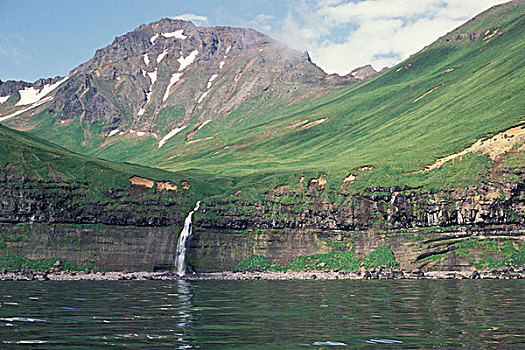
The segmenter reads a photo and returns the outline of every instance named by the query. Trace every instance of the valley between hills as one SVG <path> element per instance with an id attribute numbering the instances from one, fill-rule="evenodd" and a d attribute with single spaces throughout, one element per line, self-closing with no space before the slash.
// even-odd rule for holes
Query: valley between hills
<path id="1" fill-rule="evenodd" d="M 451 271 L 470 273 L 495 269 L 523 270 L 525 263 L 525 49 L 524 0 L 515 0 L 485 11 L 394 67 L 377 72 L 367 65 L 345 76 L 325 74 L 308 56 L 251 29 L 224 27 L 199 27 L 188 21 L 166 19 L 142 25 L 97 51 L 92 59 L 73 69 L 69 75 L 32 82 L 0 81 L 0 269 L 53 270 L 58 259 L 63 270 L 173 271 L 176 242 L 189 212 L 201 201 L 193 217 L 193 233 L 187 257 L 189 269 L 196 272 L 239 271 L 359 271 L 381 268 L 428 272 Z"/>

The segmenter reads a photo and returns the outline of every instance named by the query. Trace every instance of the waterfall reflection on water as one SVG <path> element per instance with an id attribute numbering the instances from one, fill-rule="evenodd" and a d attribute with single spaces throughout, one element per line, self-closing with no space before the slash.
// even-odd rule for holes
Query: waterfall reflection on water
<path id="1" fill-rule="evenodd" d="M 178 345 L 178 349 L 190 349 L 194 347 L 190 343 L 190 339 L 188 339 L 189 334 L 193 322 L 192 307 L 192 295 L 190 289 L 190 283 L 185 280 L 177 280 L 177 288 L 179 301 L 180 301 L 177 312 L 179 317 L 177 327 L 182 330 L 182 334 L 178 341 L 183 344 Z"/>

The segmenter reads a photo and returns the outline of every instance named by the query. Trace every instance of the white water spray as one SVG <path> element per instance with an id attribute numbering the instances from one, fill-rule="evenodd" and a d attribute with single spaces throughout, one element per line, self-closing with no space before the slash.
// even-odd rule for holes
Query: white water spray
<path id="1" fill-rule="evenodd" d="M 188 249 L 189 239 L 192 233 L 192 217 L 194 212 L 197 211 L 200 205 L 200 201 L 198 201 L 195 206 L 194 210 L 189 213 L 185 220 L 184 227 L 182 231 L 179 236 L 176 249 L 175 260 L 175 269 L 178 276 L 184 276 L 186 271 L 186 261 L 185 263 L 186 255 L 186 250 Z"/>

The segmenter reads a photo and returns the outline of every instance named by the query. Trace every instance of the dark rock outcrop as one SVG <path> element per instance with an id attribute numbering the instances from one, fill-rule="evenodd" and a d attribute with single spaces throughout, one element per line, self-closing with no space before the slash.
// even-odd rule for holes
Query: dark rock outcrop
<path id="1" fill-rule="evenodd" d="M 251 228 L 286 228 L 347 230 L 363 230 L 375 227 L 385 229 L 442 226 L 505 224 L 525 224 L 525 183 L 509 183 L 498 189 L 490 185 L 483 185 L 432 192 L 418 192 L 413 189 L 396 187 L 388 188 L 370 188 L 359 194 L 347 194 L 343 192 L 337 194 L 343 198 L 334 203 L 323 200 L 323 191 L 316 188 L 305 194 L 301 191 L 283 192 L 277 189 L 268 193 L 264 203 L 250 203 L 234 198 L 226 202 L 219 201 L 206 204 L 206 209 L 213 213 L 215 220 L 203 219 L 198 223 L 204 227 L 240 229 Z M 230 206 L 233 204 L 239 208 L 239 213 L 225 212 L 220 209 L 225 204 Z M 271 218 L 271 213 L 278 213 L 279 220 Z"/>
<path id="2" fill-rule="evenodd" d="M 97 201 L 86 195 L 88 188 L 86 184 L 80 183 L 62 183 L 25 180 L 21 179 L 17 181 L 0 178 L 0 222 L 19 223 L 59 223 L 125 225 L 144 226 L 155 226 L 182 225 L 184 220 L 180 212 L 181 204 L 186 201 L 183 193 L 171 193 L 165 196 L 161 194 L 155 199 L 144 200 L 140 197 L 134 200 L 123 195 L 122 191 L 108 190 L 106 200 Z"/>

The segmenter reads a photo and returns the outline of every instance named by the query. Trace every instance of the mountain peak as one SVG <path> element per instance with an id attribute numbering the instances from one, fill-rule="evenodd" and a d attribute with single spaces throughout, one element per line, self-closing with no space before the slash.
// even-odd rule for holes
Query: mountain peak
<path id="1" fill-rule="evenodd" d="M 118 37 L 109 45 L 97 50 L 93 58 L 71 71 L 68 81 L 63 83 L 46 106 L 48 114 L 58 128 L 76 120 L 102 131 L 102 138 L 120 139 L 139 136 L 155 137 L 160 148 L 176 134 L 184 130 L 187 139 L 192 138 L 195 133 L 211 121 L 225 117 L 244 105 L 253 104 L 252 109 L 265 109 L 277 101 L 285 105 L 297 102 L 311 96 L 319 96 L 355 79 L 329 76 L 313 63 L 308 54 L 289 48 L 284 44 L 252 29 L 228 27 L 199 27 L 188 21 L 178 19 L 165 18 L 139 26 L 134 30 Z"/>
<path id="2" fill-rule="evenodd" d="M 356 68 L 350 72 L 346 77 L 350 76 L 355 78 L 359 80 L 363 80 L 368 79 L 377 75 L 379 72 L 374 69 L 371 64 L 369 64 Z"/>

